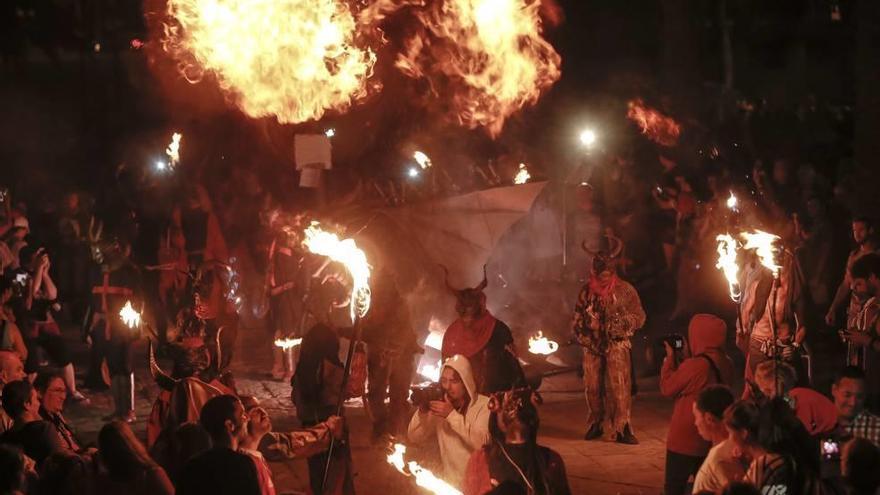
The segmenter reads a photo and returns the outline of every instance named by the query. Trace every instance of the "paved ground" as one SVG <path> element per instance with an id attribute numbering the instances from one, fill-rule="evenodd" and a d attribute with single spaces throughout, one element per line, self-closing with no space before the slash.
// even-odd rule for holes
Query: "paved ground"
<path id="1" fill-rule="evenodd" d="M 608 494 L 659 494 L 662 483 L 665 437 L 672 404 L 658 396 L 656 379 L 640 379 L 640 393 L 635 401 L 634 414 L 635 433 L 642 442 L 637 447 L 599 441 L 587 442 L 582 440 L 585 408 L 577 376 L 572 372 L 546 379 L 542 388 L 546 403 L 540 408 L 541 422 L 540 442 L 558 451 L 564 457 L 573 493 Z M 242 332 L 243 336 L 233 365 L 240 393 L 259 396 L 272 416 L 277 429 L 294 428 L 297 424 L 289 397 L 289 387 L 284 383 L 270 380 L 266 374 L 271 365 L 269 350 L 260 342 L 261 332 Z M 370 446 L 368 439 L 369 426 L 364 409 L 354 404 L 346 410 L 352 429 L 353 456 L 357 473 L 356 488 L 362 494 L 393 493 L 421 493 L 412 483 L 387 465 L 383 446 Z M 90 406 L 69 405 L 67 413 L 83 440 L 93 443 L 102 424 L 100 418 L 111 409 L 109 394 L 93 393 Z M 272 463 L 272 468 L 279 493 L 298 493 L 304 491 L 307 484 L 305 461 L 295 461 L 284 463 Z M 147 416 L 157 391 L 144 364 L 137 374 L 137 405 L 138 420 L 134 425 L 137 432 L 143 436 Z M 79 363 L 85 363 L 85 347 L 71 338 L 71 344 L 76 346 Z M 145 355 L 145 344 L 139 348 L 139 359 Z M 86 369 L 78 369 L 81 376 Z"/>

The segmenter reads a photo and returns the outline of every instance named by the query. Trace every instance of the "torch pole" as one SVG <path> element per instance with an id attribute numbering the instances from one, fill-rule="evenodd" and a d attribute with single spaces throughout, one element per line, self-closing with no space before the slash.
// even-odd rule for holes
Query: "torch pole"
<path id="1" fill-rule="evenodd" d="M 355 350 L 360 341 L 361 331 L 360 317 L 356 313 L 351 336 L 350 342 L 345 363 L 343 377 L 339 392 L 335 413 L 338 417 L 341 415 L 346 397 L 346 391 L 350 375 L 351 367 Z M 329 472 L 336 441 L 332 433 L 330 443 L 327 453 L 327 459 L 322 478 L 321 489 L 322 495 L 326 490 L 326 484 L 328 480 Z"/>
<path id="2" fill-rule="evenodd" d="M 772 341 L 770 349 L 772 350 L 774 363 L 774 388 L 777 397 L 781 396 L 781 386 L 779 382 L 779 371 L 780 361 L 777 346 L 776 307 L 776 303 L 778 286 L 778 277 L 774 276 L 771 284 L 769 312 L 771 336 Z"/>
<path id="3" fill-rule="evenodd" d="M 567 196 L 567 181 L 564 177 L 562 184 L 562 193 L 561 197 L 562 199 L 562 261 L 563 269 L 567 268 L 567 259 L 568 225 Z"/>

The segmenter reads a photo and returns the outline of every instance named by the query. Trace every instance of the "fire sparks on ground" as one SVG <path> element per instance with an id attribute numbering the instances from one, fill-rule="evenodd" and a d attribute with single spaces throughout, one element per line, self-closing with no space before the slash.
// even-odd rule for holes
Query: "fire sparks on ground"
<path id="1" fill-rule="evenodd" d="M 280 123 L 297 123 L 320 118 L 328 110 L 344 111 L 355 101 L 368 93 L 367 80 L 371 75 L 376 55 L 354 45 L 355 20 L 346 3 L 340 0 L 169 0 L 167 4 L 168 21 L 164 27 L 163 48 L 178 60 L 181 73 L 189 82 L 199 82 L 207 73 L 215 76 L 220 86 L 245 113 L 252 117 L 275 116 Z"/>
<path id="2" fill-rule="evenodd" d="M 179 149 L 180 151 L 180 143 L 182 138 L 182 134 L 175 131 L 172 135 L 172 140 L 169 144 L 165 151 L 166 155 L 169 157 L 169 161 L 168 165 L 172 170 L 177 166 L 180 160 Z"/>
<path id="3" fill-rule="evenodd" d="M 730 296 L 734 302 L 740 301 L 741 293 L 738 278 L 739 267 L 737 261 L 737 241 L 730 234 L 723 234 L 716 237 L 718 244 L 717 251 L 719 256 L 716 268 L 721 269 L 728 283 Z"/>
<path id="4" fill-rule="evenodd" d="M 542 93 L 560 78 L 561 57 L 542 36 L 542 23 L 539 13 L 541 2 L 525 0 L 447 0 L 443 2 L 434 2 L 413 12 L 424 27 L 406 41 L 405 47 L 396 64 L 407 76 L 428 81 L 433 94 L 448 100 L 450 120 L 470 128 L 484 127 L 491 136 L 499 135 L 507 118 L 524 107 L 536 103 Z M 393 2 L 386 0 L 367 10 L 374 19 L 376 10 L 393 10 L 416 2 Z"/>
<path id="5" fill-rule="evenodd" d="M 558 350 L 559 346 L 557 342 L 550 340 L 543 336 L 543 332 L 539 331 L 535 336 L 529 338 L 529 352 L 533 354 L 549 355 L 552 354 Z"/>
<path id="6" fill-rule="evenodd" d="M 413 461 L 405 462 L 404 457 L 406 450 L 406 446 L 402 444 L 397 443 L 393 445 L 393 452 L 387 456 L 387 462 L 396 468 L 401 474 L 414 477 L 417 485 L 437 495 L 461 495 L 462 492 L 456 489 L 448 483 L 437 477 L 430 471 L 420 466 L 417 462 Z"/>
<path id="7" fill-rule="evenodd" d="M 419 375 L 433 382 L 438 382 L 440 378 L 442 366 L 441 362 L 438 359 L 436 365 L 431 364 L 427 364 L 420 367 L 418 371 Z"/>
<path id="8" fill-rule="evenodd" d="M 774 278 L 778 277 L 781 266 L 777 263 L 776 258 L 779 248 L 776 243 L 780 240 L 779 236 L 762 231 L 758 230 L 752 232 L 745 232 L 740 235 L 746 240 L 743 248 L 749 250 L 755 250 L 761 264 L 773 273 Z"/>
<path id="9" fill-rule="evenodd" d="M 518 171 L 514 179 L 514 184 L 525 184 L 532 178 L 525 164 L 520 162 Z"/>
<path id="10" fill-rule="evenodd" d="M 414 151 L 413 157 L 418 164 L 422 170 L 426 170 L 432 166 L 432 161 L 424 152 L 420 151 Z"/>
<path id="11" fill-rule="evenodd" d="M 313 222 L 305 231 L 303 244 L 310 252 L 327 257 L 344 265 L 350 274 L 352 281 L 352 287 L 350 307 L 350 312 L 353 323 L 356 318 L 365 316 L 370 309 L 371 295 L 369 284 L 370 270 L 365 253 L 358 247 L 353 239 L 346 239 L 340 240 L 336 234 L 322 230 L 317 222 Z"/>
<path id="12" fill-rule="evenodd" d="M 284 350 L 290 349 L 299 345 L 302 343 L 302 338 L 286 338 L 284 339 L 277 339 L 274 341 L 274 345 Z"/>
<path id="13" fill-rule="evenodd" d="M 674 146 L 678 141 L 680 134 L 680 126 L 675 120 L 648 106 L 640 99 L 641 98 L 629 101 L 627 117 L 639 126 L 643 134 L 656 143 L 666 147 Z"/>
<path id="14" fill-rule="evenodd" d="M 119 315 L 126 326 L 133 329 L 139 327 L 141 322 L 141 316 L 132 306 L 130 301 L 127 301 L 125 305 L 120 309 Z"/>

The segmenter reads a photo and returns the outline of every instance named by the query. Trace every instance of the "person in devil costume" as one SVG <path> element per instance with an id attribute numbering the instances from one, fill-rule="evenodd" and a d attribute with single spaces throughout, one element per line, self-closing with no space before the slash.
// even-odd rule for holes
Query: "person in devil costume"
<path id="1" fill-rule="evenodd" d="M 607 235 L 611 247 L 610 251 L 591 252 L 584 246 L 585 250 L 593 256 L 589 279 L 581 290 L 576 304 L 572 322 L 574 337 L 583 348 L 584 385 L 588 412 L 586 440 L 591 440 L 601 437 L 604 433 L 611 439 L 620 443 L 635 444 L 639 443 L 631 429 L 632 382 L 631 337 L 645 324 L 646 316 L 636 289 L 627 282 L 619 278 L 616 272 L 616 261 L 622 251 L 623 242 L 613 236 Z"/>
<path id="2" fill-rule="evenodd" d="M 487 309 L 484 290 L 489 283 L 484 265 L 484 279 L 477 287 L 458 290 L 450 286 L 448 280 L 448 272 L 444 267 L 446 286 L 456 297 L 456 310 L 458 317 L 447 329 L 444 335 L 441 348 L 441 353 L 443 361 L 458 354 L 467 357 L 471 364 L 478 392 L 486 394 L 509 389 L 525 384 L 525 375 L 518 361 L 510 328 L 503 322 L 495 318 Z"/>
<path id="3" fill-rule="evenodd" d="M 99 386 L 104 383 L 102 368 L 105 359 L 109 371 L 111 393 L 115 410 L 103 420 L 120 419 L 127 422 L 134 422 L 134 377 L 132 361 L 133 357 L 132 345 L 139 337 L 139 328 L 128 328 L 119 317 L 120 310 L 129 302 L 136 308 L 142 308 L 142 288 L 140 271 L 130 260 L 131 247 L 125 239 L 116 239 L 104 245 L 102 263 L 94 266 L 91 275 L 91 298 L 88 317 L 88 336 L 91 340 L 89 376 L 86 381 L 92 387 Z"/>
<path id="4" fill-rule="evenodd" d="M 273 340 L 301 338 L 303 333 L 306 315 L 305 308 L 305 297 L 310 275 L 305 266 L 306 258 L 301 248 L 302 236 L 301 222 L 297 221 L 294 228 L 286 228 L 278 232 L 270 248 L 267 278 L 268 292 L 270 299 L 270 313 L 273 335 Z M 296 367 L 296 362 L 299 350 L 298 346 L 285 349 L 273 345 L 273 362 L 272 378 L 289 381 Z"/>

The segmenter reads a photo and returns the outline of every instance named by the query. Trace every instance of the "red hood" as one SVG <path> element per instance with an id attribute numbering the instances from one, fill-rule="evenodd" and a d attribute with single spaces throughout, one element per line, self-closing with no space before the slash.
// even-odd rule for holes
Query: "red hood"
<path id="1" fill-rule="evenodd" d="M 688 339 L 692 355 L 697 355 L 703 353 L 712 348 L 722 348 L 726 340 L 726 323 L 716 316 L 709 314 L 697 314 L 691 318 L 688 330 Z"/>

